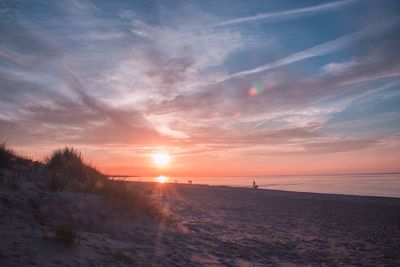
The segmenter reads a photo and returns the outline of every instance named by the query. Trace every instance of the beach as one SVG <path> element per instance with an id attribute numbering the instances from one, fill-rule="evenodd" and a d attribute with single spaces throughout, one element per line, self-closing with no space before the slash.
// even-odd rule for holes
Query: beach
<path id="1" fill-rule="evenodd" d="M 158 222 L 141 214 L 133 218 L 113 208 L 99 196 L 71 191 L 53 192 L 47 189 L 48 170 L 41 164 L 33 164 L 12 170 L 1 170 L 2 177 L 9 177 L 18 171 L 20 179 L 18 188 L 14 188 L 4 182 L 0 187 L 0 266 L 7 266 L 377 266 L 400 266 L 399 246 L 400 242 L 400 198 L 369 197 L 288 192 L 259 189 L 198 185 L 129 182 L 129 186 L 144 193 L 157 202 L 170 219 L 166 222 Z M 70 248 L 54 241 L 54 227 L 61 223 L 69 225 L 77 231 L 78 239 Z"/>
<path id="2" fill-rule="evenodd" d="M 172 256 L 178 259 L 187 259 L 187 263 L 196 263 L 200 265 L 229 266 L 319 266 L 323 265 L 366 266 L 382 265 L 395 266 L 400 264 L 399 248 L 400 236 L 400 199 L 388 198 L 301 193 L 256 189 L 203 186 L 175 185 L 151 185 L 161 196 L 165 196 L 165 205 L 175 214 L 184 235 L 177 240 L 172 238 L 169 242 L 177 244 L 178 250 L 171 250 L 166 244 L 165 249 Z"/>
<path id="3" fill-rule="evenodd" d="M 349 0 L 250 1 L 226 0 L 179 1 L 175 0 L 126 1 L 85 0 L 35 1 L 0 0 L 0 267 L 52 266 L 69 267 L 169 267 L 226 266 L 230 267 L 355 266 L 400 267 L 400 0 L 371 1 Z"/>

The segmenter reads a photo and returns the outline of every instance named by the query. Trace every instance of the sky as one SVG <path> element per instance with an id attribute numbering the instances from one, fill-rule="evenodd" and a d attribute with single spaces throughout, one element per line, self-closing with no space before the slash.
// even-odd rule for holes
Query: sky
<path id="1" fill-rule="evenodd" d="M 0 139 L 18 152 L 36 159 L 42 159 L 57 147 L 72 146 L 81 150 L 89 162 L 108 174 L 142 175 L 207 176 L 394 172 L 400 172 L 400 1 L 359 1 L 355 0 L 331 1 L 238 1 L 232 0 L 166 1 L 114 1 L 64 0 L 56 1 L 30 0 L 2 0 L 0 4 Z M 161 169 L 152 164 L 151 155 L 159 151 L 170 153 L 172 161 L 169 165 Z"/>

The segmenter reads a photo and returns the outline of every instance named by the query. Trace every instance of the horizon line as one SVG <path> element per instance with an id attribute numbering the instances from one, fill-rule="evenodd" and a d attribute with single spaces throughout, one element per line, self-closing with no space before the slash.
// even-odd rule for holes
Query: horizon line
<path id="1" fill-rule="evenodd" d="M 354 173 L 335 173 L 313 174 L 279 174 L 273 175 L 275 174 L 263 175 L 208 175 L 202 175 L 196 176 L 182 175 L 175 176 L 177 175 L 166 175 L 164 176 L 171 177 L 261 177 L 282 176 L 315 176 L 344 175 L 363 175 L 384 174 L 400 174 L 400 170 L 395 172 L 376 172 Z M 105 176 L 110 177 L 127 177 L 125 178 L 132 177 L 140 178 L 143 177 L 157 177 L 161 175 L 148 176 L 142 175 L 110 175 L 104 174 Z"/>

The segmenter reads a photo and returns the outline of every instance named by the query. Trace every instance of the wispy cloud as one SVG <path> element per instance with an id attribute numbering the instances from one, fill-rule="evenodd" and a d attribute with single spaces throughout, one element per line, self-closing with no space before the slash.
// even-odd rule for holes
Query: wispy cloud
<path id="1" fill-rule="evenodd" d="M 370 152 L 381 147 L 381 140 L 389 140 L 395 133 L 392 126 L 380 132 L 367 125 L 395 124 L 399 116 L 395 104 L 400 103 L 396 90 L 399 83 L 400 63 L 398 51 L 399 43 L 399 19 L 395 1 L 376 4 L 372 1 L 343 0 L 304 7 L 306 1 L 293 3 L 276 2 L 272 5 L 282 11 L 226 20 L 239 13 L 256 14 L 261 6 L 266 6 L 264 1 L 248 3 L 229 1 L 229 8 L 211 8 L 207 0 L 195 3 L 178 2 L 172 7 L 161 1 L 111 2 L 79 0 L 54 2 L 39 1 L 34 9 L 29 5 L 23 8 L 13 0 L 0 2 L 1 15 L 0 22 L 0 138 L 24 147 L 44 146 L 53 147 L 66 144 L 88 147 L 109 159 L 100 164 L 111 165 L 114 161 L 129 159 L 124 165 L 146 165 L 146 155 L 155 148 L 164 147 L 176 155 L 182 162 L 189 159 L 187 166 L 207 162 L 217 168 L 225 160 L 237 160 L 252 169 L 253 162 L 258 162 L 261 171 L 267 157 L 277 164 L 283 164 L 278 155 L 285 155 L 285 164 L 296 161 L 304 154 L 318 160 L 322 153 L 327 157 L 336 153 Z M 317 20 L 310 26 L 310 20 L 290 20 L 337 11 L 337 21 L 321 16 L 311 18 Z M 366 133 L 361 133 L 348 125 L 365 122 Z M 381 109 L 366 115 L 373 104 Z M 285 20 L 274 28 L 266 24 Z M 38 14 L 36 10 L 47 10 L 46 14 Z M 318 56 L 318 60 L 303 62 Z M 392 143 L 398 145 L 398 139 L 393 139 Z M 261 22 L 256 28 L 252 22 Z M 379 12 L 374 8 L 379 5 Z"/>
<path id="2" fill-rule="evenodd" d="M 286 20 L 294 19 L 300 17 L 309 16 L 318 13 L 336 9 L 346 6 L 355 2 L 355 0 L 347 0 L 343 1 L 339 1 L 323 4 L 302 8 L 283 11 L 278 12 L 264 13 L 259 14 L 252 16 L 240 18 L 233 19 L 224 21 L 218 24 L 218 26 L 228 26 L 232 25 L 252 22 L 256 21 L 263 20 L 263 22 L 270 22 Z"/>
<path id="3" fill-rule="evenodd" d="M 355 99 L 368 96 L 374 93 L 389 90 L 393 84 L 389 81 L 390 86 L 376 87 L 367 87 L 362 90 L 353 92 L 343 84 L 353 83 L 365 77 L 378 79 L 388 74 L 399 72 L 400 68 L 398 57 L 395 53 L 398 43 L 381 43 L 365 54 L 355 57 L 348 63 L 340 64 L 346 67 L 346 72 L 336 70 L 329 73 L 324 72 L 306 79 L 288 82 L 278 80 L 273 84 L 265 80 L 266 91 L 259 95 L 254 97 L 247 94 L 249 88 L 241 85 L 240 80 L 236 83 L 228 83 L 229 86 L 223 84 L 203 92 L 181 95 L 171 100 L 164 101 L 155 107 L 154 113 L 166 114 L 171 113 L 184 114 L 185 120 L 173 126 L 174 130 L 183 132 L 190 136 L 195 136 L 199 141 L 199 125 L 209 125 L 214 129 L 218 125 L 225 128 L 227 132 L 218 132 L 218 136 L 226 137 L 228 132 L 232 129 L 240 129 L 241 137 L 247 136 L 252 140 L 261 140 L 263 131 L 272 129 L 276 130 L 303 127 L 310 125 L 320 125 L 323 129 L 323 124 L 336 113 L 341 112 Z M 215 112 L 218 116 L 211 116 Z M 244 129 L 251 129 L 248 133 Z M 214 130 L 211 134 L 217 134 Z"/>
<path id="4" fill-rule="evenodd" d="M 327 42 L 322 44 L 317 45 L 308 49 L 292 54 L 281 59 L 275 61 L 271 63 L 266 64 L 250 70 L 242 71 L 229 75 L 219 82 L 238 77 L 244 76 L 269 70 L 284 66 L 290 64 L 307 59 L 324 55 L 331 53 L 350 45 L 355 42 L 361 41 L 368 38 L 381 33 L 389 29 L 398 24 L 400 18 L 392 18 L 376 23 L 370 25 L 360 30 Z"/>

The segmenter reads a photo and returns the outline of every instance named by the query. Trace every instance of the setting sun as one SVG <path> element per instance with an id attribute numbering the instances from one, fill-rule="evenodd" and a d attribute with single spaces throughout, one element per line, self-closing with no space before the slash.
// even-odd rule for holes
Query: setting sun
<path id="1" fill-rule="evenodd" d="M 164 166 L 168 165 L 171 160 L 171 156 L 168 153 L 164 152 L 158 152 L 160 153 L 155 153 L 152 157 L 153 161 L 156 165 L 160 167 L 164 167 Z"/>
<path id="2" fill-rule="evenodd" d="M 178 266 L 400 266 L 400 0 L 289 0 L 198 0 L 194 1 L 152 0 L 86 0 L 34 1 L 0 0 L 0 266 L 67 266 L 72 265 L 91 266 Z"/>
<path id="3" fill-rule="evenodd" d="M 157 181 L 160 183 L 166 183 L 168 180 L 169 179 L 165 176 L 159 176 L 158 178 L 157 176 Z"/>

